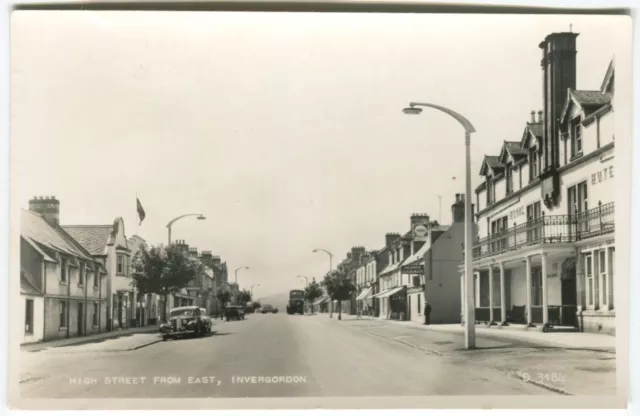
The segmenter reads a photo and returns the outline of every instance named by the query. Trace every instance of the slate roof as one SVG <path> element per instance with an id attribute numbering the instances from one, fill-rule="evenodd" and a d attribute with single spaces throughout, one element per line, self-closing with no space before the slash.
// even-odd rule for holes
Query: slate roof
<path id="1" fill-rule="evenodd" d="M 493 169 L 502 167 L 499 160 L 499 156 L 489 156 L 485 155 L 485 160 L 488 166 Z"/>
<path id="2" fill-rule="evenodd" d="M 43 294 L 37 289 L 37 285 L 35 284 L 33 276 L 29 275 L 26 271 L 22 270 L 21 271 L 20 290 L 22 294 L 41 296 Z"/>
<path id="3" fill-rule="evenodd" d="M 63 229 L 93 256 L 106 254 L 106 247 L 111 238 L 114 227 L 111 225 L 87 225 L 85 226 L 63 226 Z"/>
<path id="4" fill-rule="evenodd" d="M 579 102 L 582 106 L 586 106 L 588 107 L 592 106 L 599 107 L 606 104 L 610 103 L 611 99 L 609 95 L 605 94 L 598 90 L 589 91 L 587 90 L 576 90 L 571 92 L 571 93 L 578 103 Z"/>
<path id="5" fill-rule="evenodd" d="M 518 141 L 513 142 L 507 141 L 504 142 L 506 150 L 513 156 L 525 156 L 529 153 L 526 150 L 521 148 L 521 143 Z"/>
<path id="6" fill-rule="evenodd" d="M 60 227 L 54 227 L 47 222 L 42 215 L 29 210 L 22 209 L 21 216 L 21 227 L 20 231 L 22 236 L 34 242 L 50 249 L 88 260 L 92 260 L 90 256 Z"/>
<path id="7" fill-rule="evenodd" d="M 543 136 L 543 127 L 542 123 L 526 123 L 528 124 L 528 128 L 534 136 L 538 138 L 542 138 Z"/>

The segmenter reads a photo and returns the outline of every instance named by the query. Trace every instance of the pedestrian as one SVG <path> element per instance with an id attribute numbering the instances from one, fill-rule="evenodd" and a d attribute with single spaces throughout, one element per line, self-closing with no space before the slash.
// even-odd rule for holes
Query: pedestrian
<path id="1" fill-rule="evenodd" d="M 425 301 L 424 312 L 424 323 L 425 325 L 429 325 L 430 324 L 431 306 L 428 302 Z"/>

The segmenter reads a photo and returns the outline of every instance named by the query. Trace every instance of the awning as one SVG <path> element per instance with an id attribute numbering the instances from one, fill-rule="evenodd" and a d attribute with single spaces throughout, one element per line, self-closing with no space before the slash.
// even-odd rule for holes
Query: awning
<path id="1" fill-rule="evenodd" d="M 372 289 L 372 286 L 361 291 L 361 293 L 357 296 L 356 300 L 361 300 L 365 299 Z"/>
<path id="2" fill-rule="evenodd" d="M 390 296 L 398 292 L 403 289 L 402 285 L 401 287 L 391 288 L 393 289 L 388 290 L 374 296 L 375 297 L 381 298 L 385 298 Z"/>

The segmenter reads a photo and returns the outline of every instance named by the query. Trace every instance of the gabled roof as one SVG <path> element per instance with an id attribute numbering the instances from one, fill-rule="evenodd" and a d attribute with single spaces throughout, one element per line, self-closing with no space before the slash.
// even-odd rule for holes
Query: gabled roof
<path id="1" fill-rule="evenodd" d="M 107 251 L 107 246 L 115 244 L 116 239 L 122 219 L 117 217 L 112 225 L 71 225 L 61 227 L 90 253 L 94 256 L 101 255 L 105 255 Z M 120 248 L 128 249 L 128 246 Z"/>
<path id="2" fill-rule="evenodd" d="M 510 155 L 514 160 L 516 162 L 523 158 L 527 156 L 528 152 L 520 146 L 522 142 L 504 141 L 500 154 L 499 159 L 500 164 L 506 164 L 507 155 Z"/>
<path id="3" fill-rule="evenodd" d="M 85 226 L 64 226 L 63 228 L 90 253 L 95 256 L 98 255 L 105 255 L 108 243 L 110 242 L 113 229 L 113 227 L 109 225 L 100 225 L 92 226 L 89 225 Z"/>
<path id="4" fill-rule="evenodd" d="M 88 252 L 80 246 L 60 227 L 54 227 L 45 220 L 43 216 L 32 211 L 28 210 L 22 209 L 21 216 L 21 234 L 28 242 L 32 241 L 38 244 L 42 247 L 85 259 L 86 260 L 93 260 Z"/>
<path id="5" fill-rule="evenodd" d="M 480 175 L 484 177 L 487 173 L 487 169 L 496 170 L 501 170 L 504 168 L 500 163 L 500 157 L 498 156 L 491 156 L 485 155 L 484 158 L 483 162 L 481 166 L 481 170 Z"/>
<path id="6" fill-rule="evenodd" d="M 604 78 L 600 89 L 602 93 L 606 93 L 609 91 L 609 87 L 611 83 L 614 78 L 615 68 L 614 60 L 612 59 L 610 62 Z"/>
<path id="7" fill-rule="evenodd" d="M 530 139 L 535 138 L 541 140 L 543 136 L 543 124 L 538 122 L 539 123 L 530 123 L 528 122 L 524 130 L 523 135 L 520 144 L 521 149 L 528 149 L 530 146 Z"/>
<path id="8" fill-rule="evenodd" d="M 584 111 L 586 116 L 588 116 L 595 111 L 611 102 L 611 95 L 603 93 L 599 90 L 570 90 L 564 105 L 560 118 L 561 122 L 564 122 L 573 105 L 579 105 Z"/>

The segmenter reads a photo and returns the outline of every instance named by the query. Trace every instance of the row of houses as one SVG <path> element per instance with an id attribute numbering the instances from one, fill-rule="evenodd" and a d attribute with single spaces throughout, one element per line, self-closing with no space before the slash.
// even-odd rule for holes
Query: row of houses
<path id="1" fill-rule="evenodd" d="M 473 254 L 475 314 L 476 321 L 494 325 L 520 325 L 542 329 L 556 328 L 615 334 L 615 191 L 614 60 L 610 62 L 599 85 L 587 90 L 576 89 L 576 32 L 551 33 L 538 45 L 542 51 L 543 110 L 533 111 L 522 132 L 511 140 L 504 140 L 497 154 L 484 156 L 473 202 Z M 440 225 L 424 214 L 411 215 L 409 233 L 388 233 L 382 250 L 367 251 L 362 247 L 354 247 L 339 267 L 349 273 L 358 290 L 351 302 L 346 303 L 345 312 L 369 314 L 380 318 L 421 321 L 425 301 L 432 306 L 431 323 L 454 323 L 464 321 L 464 195 L 458 194 L 452 206 L 451 225 Z M 323 311 L 330 310 L 329 300 L 325 296 L 318 301 Z"/>
<path id="2" fill-rule="evenodd" d="M 131 272 L 132 262 L 141 247 L 147 243 L 142 237 L 134 235 L 127 239 L 123 218 L 116 218 L 111 225 L 60 225 L 60 201 L 53 197 L 35 197 L 29 201 L 29 210 L 21 210 L 20 249 L 20 295 L 24 306 L 21 320 L 24 324 L 22 343 L 28 343 L 80 336 L 140 326 L 159 324 L 163 310 L 179 306 L 198 305 L 214 313 L 221 308 L 215 296 L 217 290 L 228 284 L 227 265 L 209 251 L 198 252 L 183 241 L 176 242 L 186 254 L 198 259 L 205 267 L 188 286 L 167 299 L 155 294 L 139 294 L 132 283 Z"/>

